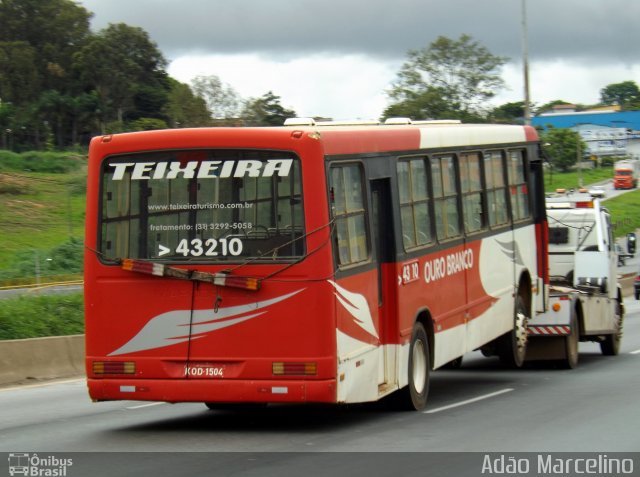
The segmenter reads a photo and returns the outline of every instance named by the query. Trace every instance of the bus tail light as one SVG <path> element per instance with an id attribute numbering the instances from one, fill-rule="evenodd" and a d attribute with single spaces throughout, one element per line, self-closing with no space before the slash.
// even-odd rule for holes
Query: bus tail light
<path id="1" fill-rule="evenodd" d="M 93 374 L 98 375 L 112 375 L 131 374 L 135 374 L 136 370 L 135 362 L 113 361 L 94 361 L 92 365 Z"/>
<path id="2" fill-rule="evenodd" d="M 317 363 L 313 362 L 272 362 L 272 374 L 276 376 L 310 376 L 317 375 Z"/>
<path id="3" fill-rule="evenodd" d="M 259 289 L 259 282 L 257 278 L 245 277 L 240 277 L 225 275 L 227 274 L 218 273 L 213 275 L 213 283 L 217 285 L 238 288 L 255 291 Z"/>
<path id="4" fill-rule="evenodd" d="M 162 277 L 166 277 L 207 282 L 220 286 L 236 288 L 247 290 L 256 291 L 260 289 L 260 279 L 253 277 L 232 276 L 228 273 L 210 273 L 172 267 L 157 263 L 139 260 L 129 259 L 123 259 L 121 262 L 121 268 L 128 271 L 144 273 Z"/>
<path id="5" fill-rule="evenodd" d="M 158 276 L 164 276 L 164 265 L 151 262 L 147 262 L 128 259 L 124 259 L 122 263 L 122 269 L 129 271 L 131 271 L 150 274 Z"/>

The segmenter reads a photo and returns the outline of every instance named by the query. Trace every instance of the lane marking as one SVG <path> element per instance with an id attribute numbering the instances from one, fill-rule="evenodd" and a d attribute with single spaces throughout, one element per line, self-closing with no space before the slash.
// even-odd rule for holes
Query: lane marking
<path id="1" fill-rule="evenodd" d="M 0 387 L 0 392 L 12 391 L 44 387 L 56 385 L 83 382 L 87 379 L 85 378 L 74 378 L 76 379 L 60 380 L 53 380 L 41 383 L 33 384 L 16 385 L 9 387 Z"/>
<path id="2" fill-rule="evenodd" d="M 630 352 L 630 354 L 640 354 L 640 349 L 633 351 Z"/>
<path id="3" fill-rule="evenodd" d="M 126 409 L 130 410 L 134 410 L 143 408 L 155 406 L 165 404 L 165 402 L 152 402 L 154 403 L 149 403 L 135 406 L 127 407 Z"/>
<path id="4" fill-rule="evenodd" d="M 431 413 L 435 413 L 443 411 L 473 403 L 483 400 L 491 398 L 509 392 L 514 391 L 514 388 L 505 388 L 505 389 L 470 399 L 449 405 L 426 411 L 422 412 L 426 414 Z"/>

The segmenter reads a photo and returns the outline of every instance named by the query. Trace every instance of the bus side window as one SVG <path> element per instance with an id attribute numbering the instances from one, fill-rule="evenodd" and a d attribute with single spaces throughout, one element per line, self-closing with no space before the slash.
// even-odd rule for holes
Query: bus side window
<path id="1" fill-rule="evenodd" d="M 508 176 L 510 191 L 512 212 L 514 221 L 522 220 L 527 218 L 531 215 L 529 203 L 529 194 L 527 182 L 524 151 L 520 149 L 508 151 Z"/>
<path id="2" fill-rule="evenodd" d="M 508 223 L 508 212 L 506 198 L 506 186 L 504 176 L 503 156 L 502 151 L 486 151 L 484 154 L 484 163 L 489 221 L 490 226 L 499 226 Z"/>
<path id="3" fill-rule="evenodd" d="M 433 195 L 437 238 L 440 240 L 444 240 L 455 237 L 460 235 L 459 214 L 457 199 L 458 192 L 457 188 L 454 155 L 431 157 L 431 169 L 433 188 Z"/>
<path id="4" fill-rule="evenodd" d="M 429 212 L 429 198 L 427 190 L 427 180 L 425 160 L 421 158 L 407 161 L 398 161 L 397 166 L 398 188 L 399 192 L 403 241 L 404 248 L 407 250 L 433 242 L 431 228 L 431 218 Z"/>
<path id="5" fill-rule="evenodd" d="M 471 233 L 479 231 L 486 228 L 486 215 L 484 211 L 484 203 L 482 195 L 481 170 L 479 153 L 468 153 L 459 155 L 463 212 L 465 229 L 467 233 Z"/>
<path id="6" fill-rule="evenodd" d="M 366 261 L 369 257 L 369 247 L 367 236 L 364 202 L 364 186 L 362 168 L 357 164 L 347 164 L 332 167 L 330 186 L 332 215 L 335 222 L 338 264 L 344 266 Z"/>

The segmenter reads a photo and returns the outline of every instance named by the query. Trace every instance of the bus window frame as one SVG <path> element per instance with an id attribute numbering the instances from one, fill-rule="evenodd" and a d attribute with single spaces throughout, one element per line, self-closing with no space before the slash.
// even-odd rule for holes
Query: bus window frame
<path id="1" fill-rule="evenodd" d="M 486 195 L 487 213 L 487 223 L 488 229 L 492 231 L 507 228 L 511 228 L 513 223 L 511 209 L 511 203 L 509 193 L 509 189 L 506 165 L 506 147 L 495 147 L 482 150 L 482 171 L 484 182 L 484 190 Z M 490 153 L 499 153 L 501 166 L 502 187 L 504 199 L 504 203 L 507 216 L 505 222 L 493 224 L 491 222 L 491 217 L 489 197 L 489 189 L 485 164 L 486 158 Z M 491 191 L 495 192 L 498 188 L 492 184 Z"/>
<path id="2" fill-rule="evenodd" d="M 370 197 L 371 193 L 368 186 L 366 165 L 364 160 L 360 159 L 346 159 L 344 160 L 331 160 L 327 162 L 326 174 L 328 205 L 329 203 L 329 212 L 332 224 L 332 236 L 331 240 L 333 251 L 334 269 L 343 272 L 352 270 L 365 266 L 371 266 L 373 262 L 373 258 L 370 217 Z M 362 215 L 364 219 L 364 229 L 366 252 L 366 258 L 360 261 L 345 263 L 341 263 L 340 256 L 340 249 L 338 239 L 337 215 L 334 210 L 335 193 L 332 189 L 333 183 L 333 172 L 334 168 L 342 168 L 350 166 L 357 166 L 360 172 L 360 190 L 362 194 L 362 212 L 338 214 L 344 217 Z"/>
<path id="3" fill-rule="evenodd" d="M 395 186 L 397 189 L 397 199 L 399 223 L 400 241 L 402 243 L 403 249 L 408 254 L 435 246 L 438 242 L 436 234 L 435 223 L 435 216 L 431 169 L 429 154 L 421 154 L 417 155 L 403 156 L 396 157 L 394 174 L 395 178 Z M 400 184 L 398 172 L 398 165 L 403 162 L 408 163 L 421 159 L 424 165 L 426 184 L 425 183 L 427 197 L 426 200 L 429 218 L 429 224 L 430 242 L 407 247 L 404 241 L 404 232 L 402 214 L 402 206 L 411 204 L 412 210 L 415 203 L 412 196 L 410 202 L 403 204 L 401 201 Z M 413 225 L 415 230 L 415 215 Z"/>
<path id="4" fill-rule="evenodd" d="M 304 168 L 303 162 L 300 156 L 296 151 L 285 149 L 276 149 L 218 148 L 214 147 L 202 148 L 172 148 L 166 149 L 162 148 L 105 155 L 99 162 L 98 210 L 96 221 L 96 250 L 99 251 L 98 258 L 103 265 L 112 266 L 117 266 L 121 263 L 118 259 L 130 257 L 119 257 L 115 258 L 105 257 L 102 251 L 103 244 L 106 239 L 102 229 L 105 222 L 104 211 L 105 189 L 104 177 L 105 171 L 110 161 L 120 162 L 128 157 L 153 153 L 160 153 L 172 154 L 184 152 L 215 151 L 246 152 L 244 151 L 284 154 L 291 158 L 297 165 L 300 190 L 300 197 L 302 209 L 302 221 L 303 233 L 301 238 L 302 242 L 302 253 L 298 256 L 279 257 L 275 260 L 270 256 L 261 258 L 251 257 L 239 257 L 235 259 L 212 261 L 205 258 L 191 257 L 187 260 L 175 260 L 171 257 L 138 258 L 139 260 L 180 265 L 230 265 L 242 263 L 248 260 L 257 263 L 291 263 L 299 261 L 307 256 L 306 228 L 307 224 L 305 215 Z M 130 227 L 131 217 L 137 217 L 141 222 L 143 218 L 148 221 L 149 213 L 132 214 L 129 210 L 127 227 Z M 141 181 L 138 200 L 142 201 L 142 195 L 147 193 L 148 181 Z M 188 179 L 194 182 L 197 188 L 199 178 L 195 177 Z M 128 183 L 129 193 L 131 197 L 131 179 Z M 189 210 L 184 213 L 195 214 L 194 210 Z M 277 202 L 278 198 L 272 196 L 271 200 Z M 136 240 L 141 241 L 141 235 Z M 275 188 L 279 188 L 277 182 Z"/>
<path id="5" fill-rule="evenodd" d="M 487 191 L 483 157 L 483 152 L 478 149 L 469 149 L 457 152 L 458 162 L 458 171 L 460 182 L 460 199 L 462 211 L 463 233 L 465 237 L 473 236 L 487 232 L 489 228 L 489 226 Z M 461 160 L 462 156 L 471 156 L 476 154 L 479 168 L 479 189 L 464 192 Z M 474 194 L 480 194 L 481 216 L 482 217 L 480 227 L 475 230 L 468 230 L 466 218 L 465 197 Z"/>
<path id="6" fill-rule="evenodd" d="M 458 240 L 462 240 L 466 237 L 462 216 L 460 173 L 458 158 L 459 150 L 446 150 L 428 155 L 429 163 L 429 181 L 431 197 L 436 243 L 445 244 Z M 444 183 L 441 184 L 442 192 L 442 196 L 436 198 L 435 193 L 433 171 L 433 161 L 439 161 L 450 156 L 453 167 L 453 177 L 456 190 L 454 195 L 446 195 L 444 189 Z M 454 197 L 456 204 L 457 226 L 457 233 L 454 235 L 447 235 L 441 238 L 438 233 L 436 209 L 436 201 L 443 201 L 445 203 Z M 441 163 L 440 161 L 439 167 L 440 173 L 440 177 L 443 178 Z"/>
<path id="7" fill-rule="evenodd" d="M 524 217 L 516 219 L 511 194 L 511 188 L 515 186 L 525 185 L 529 188 L 530 180 L 530 163 L 528 155 L 528 151 L 526 146 L 519 147 L 508 147 L 504 149 L 505 153 L 505 168 L 507 175 L 507 187 L 509 191 L 508 195 L 509 199 L 510 220 L 512 224 L 517 224 L 528 221 L 533 219 L 533 207 L 530 190 L 527 191 L 527 202 L 528 214 Z M 511 178 L 509 172 L 509 160 L 511 152 L 520 152 L 520 156 L 522 160 L 522 165 L 523 181 L 518 183 L 511 183 Z"/>

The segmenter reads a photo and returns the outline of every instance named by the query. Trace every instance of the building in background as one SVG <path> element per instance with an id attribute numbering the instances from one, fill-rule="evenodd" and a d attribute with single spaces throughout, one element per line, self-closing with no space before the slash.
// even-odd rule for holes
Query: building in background
<path id="1" fill-rule="evenodd" d="M 550 127 L 557 128 L 569 128 L 579 133 L 587 148 L 583 155 L 598 161 L 605 157 L 625 157 L 640 159 L 640 111 L 618 111 L 619 107 L 596 108 L 579 112 L 575 110 L 575 105 L 557 105 L 551 112 L 540 114 L 532 118 L 532 126 L 546 129 Z"/>

